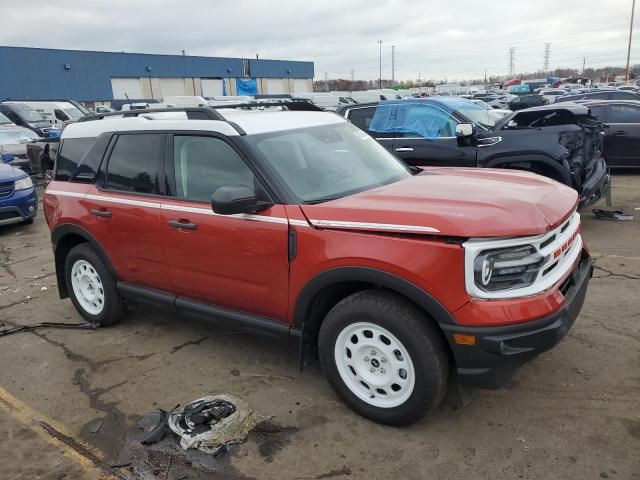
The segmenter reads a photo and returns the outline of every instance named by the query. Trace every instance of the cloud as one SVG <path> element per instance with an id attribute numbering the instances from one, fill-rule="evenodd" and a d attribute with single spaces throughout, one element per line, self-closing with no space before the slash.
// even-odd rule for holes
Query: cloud
<path id="1" fill-rule="evenodd" d="M 222 2 L 208 0 L 116 0 L 105 2 L 78 0 L 58 0 L 54 2 L 2 2 L 0 13 L 4 26 L 0 32 L 0 44 L 7 45 L 96 50 L 179 54 L 182 49 L 193 55 L 252 57 L 308 60 L 315 61 L 316 77 L 347 78 L 354 69 L 356 78 L 373 79 L 378 77 L 378 40 L 383 40 L 383 77 L 391 77 L 390 46 L 396 44 L 396 77 L 400 79 L 431 78 L 482 78 L 485 68 L 490 76 L 506 74 L 508 47 L 516 47 L 516 71 L 533 71 L 542 68 L 545 42 L 551 42 L 551 67 L 581 67 L 585 57 L 587 66 L 623 65 L 626 59 L 626 47 L 631 2 L 626 0 L 599 1 L 589 0 L 541 0 L 526 2 L 460 0 L 455 2 L 423 2 L 405 0 L 296 2 L 288 0 Z M 639 49 L 633 48 L 632 59 L 640 63 Z"/>

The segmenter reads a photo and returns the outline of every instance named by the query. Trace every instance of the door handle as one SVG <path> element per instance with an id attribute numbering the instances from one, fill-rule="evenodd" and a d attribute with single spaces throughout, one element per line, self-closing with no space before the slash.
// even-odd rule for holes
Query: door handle
<path id="1" fill-rule="evenodd" d="M 111 218 L 112 216 L 112 212 L 107 210 L 103 208 L 95 208 L 91 209 L 91 214 L 94 216 L 102 218 Z"/>
<path id="2" fill-rule="evenodd" d="M 197 230 L 198 226 L 196 223 L 192 223 L 187 220 L 186 220 L 180 219 L 182 220 L 171 220 L 168 222 L 168 226 L 173 228 L 191 230 Z"/>
<path id="3" fill-rule="evenodd" d="M 627 131 L 619 130 L 612 133 L 612 134 L 616 136 L 625 136 Z"/>
<path id="4" fill-rule="evenodd" d="M 395 152 L 413 152 L 414 150 L 413 148 L 409 147 L 400 147 L 395 149 Z"/>

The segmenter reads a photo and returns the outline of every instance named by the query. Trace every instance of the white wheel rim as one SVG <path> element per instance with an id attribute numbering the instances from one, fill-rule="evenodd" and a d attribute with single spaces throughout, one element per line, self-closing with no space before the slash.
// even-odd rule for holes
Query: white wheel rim
<path id="1" fill-rule="evenodd" d="M 71 272 L 72 287 L 76 299 L 83 309 L 88 313 L 92 315 L 96 315 L 100 314 L 104 307 L 104 299 L 105 301 L 104 288 L 101 279 L 94 267 L 88 262 L 84 260 L 78 260 L 73 264 Z"/>
<path id="2" fill-rule="evenodd" d="M 373 406 L 383 408 L 393 408 L 406 402 L 411 395 L 415 385 L 415 372 L 411 358 L 403 344 L 392 334 L 387 330 L 375 324 L 366 322 L 361 322 L 350 325 L 343 329 L 336 340 L 334 354 L 337 368 L 343 381 L 352 393 L 365 402 Z"/>

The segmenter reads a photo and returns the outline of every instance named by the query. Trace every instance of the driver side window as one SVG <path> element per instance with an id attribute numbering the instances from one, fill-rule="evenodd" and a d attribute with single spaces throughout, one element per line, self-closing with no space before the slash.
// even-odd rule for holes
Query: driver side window
<path id="1" fill-rule="evenodd" d="M 416 127 L 414 131 L 401 132 L 398 136 L 402 138 L 424 138 L 429 140 L 433 140 L 437 138 L 448 138 L 455 137 L 455 133 L 457 122 L 452 115 L 441 110 L 430 106 L 421 105 L 417 105 L 409 109 L 405 123 L 407 127 L 412 125 Z"/>
<path id="2" fill-rule="evenodd" d="M 242 185 L 255 190 L 255 178 L 253 173 L 233 148 L 223 140 L 211 137 L 189 136 L 174 136 L 174 155 L 173 160 L 175 177 L 176 195 L 178 199 L 188 200 L 198 202 L 209 202 L 214 192 L 221 186 Z"/>

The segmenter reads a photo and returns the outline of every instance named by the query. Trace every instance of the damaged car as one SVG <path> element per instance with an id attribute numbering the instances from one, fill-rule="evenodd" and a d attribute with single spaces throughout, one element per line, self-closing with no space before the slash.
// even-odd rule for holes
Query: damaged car
<path id="1" fill-rule="evenodd" d="M 469 100 L 452 97 L 432 97 L 427 99 L 404 100 L 354 105 L 339 108 L 337 112 L 368 133 L 410 166 L 417 167 L 431 166 L 501 168 L 525 170 L 549 177 L 575 189 L 579 194 L 579 208 L 583 208 L 606 196 L 610 182 L 602 152 L 603 126 L 598 120 L 590 116 L 588 108 L 571 104 L 549 105 L 522 110 L 497 119 Z"/>

